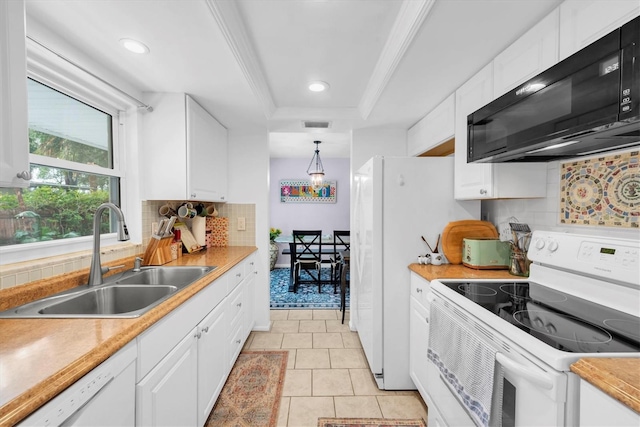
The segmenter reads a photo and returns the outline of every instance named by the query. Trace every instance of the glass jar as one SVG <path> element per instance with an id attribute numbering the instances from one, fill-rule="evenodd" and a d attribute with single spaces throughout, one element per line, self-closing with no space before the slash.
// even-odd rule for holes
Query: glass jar
<path id="1" fill-rule="evenodd" d="M 525 252 L 519 251 L 512 251 L 510 255 L 510 261 L 509 270 L 510 274 L 518 276 L 529 277 L 529 268 L 531 261 L 527 257 Z"/>

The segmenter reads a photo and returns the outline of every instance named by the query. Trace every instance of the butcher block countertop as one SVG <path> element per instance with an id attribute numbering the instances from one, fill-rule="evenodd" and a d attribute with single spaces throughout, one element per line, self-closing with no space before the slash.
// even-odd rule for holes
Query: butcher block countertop
<path id="1" fill-rule="evenodd" d="M 235 246 L 215 248 L 183 256 L 164 266 L 218 266 L 213 271 L 138 318 L 116 319 L 0 319 L 0 426 L 16 424 L 93 369 L 152 325 L 258 249 L 252 246 L 244 247 Z M 0 291 L 0 311 L 88 282 L 88 269 L 77 272 L 42 280 Z M 125 264 L 126 269 L 133 268 L 134 256 L 105 265 Z"/>
<path id="2" fill-rule="evenodd" d="M 586 358 L 578 361 L 571 366 L 571 370 L 582 378 L 612 397 L 639 413 L 640 413 L 640 358 Z M 524 278 L 509 274 L 507 270 L 478 270 L 459 265 L 450 264 L 437 266 L 430 265 L 410 264 L 409 269 L 427 280 L 444 279 L 521 279 Z"/>

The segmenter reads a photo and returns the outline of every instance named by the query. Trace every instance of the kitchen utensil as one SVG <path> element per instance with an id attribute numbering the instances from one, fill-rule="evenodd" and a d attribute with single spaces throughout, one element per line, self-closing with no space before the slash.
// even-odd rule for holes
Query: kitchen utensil
<path id="1" fill-rule="evenodd" d="M 430 251 L 430 252 L 434 252 L 434 251 L 426 240 L 422 235 L 421 238 L 428 247 Z"/>
<path id="2" fill-rule="evenodd" d="M 177 219 L 177 216 L 172 216 L 169 220 L 164 233 L 163 237 L 166 237 L 172 234 L 172 230 Z"/>
<path id="3" fill-rule="evenodd" d="M 488 221 L 472 220 L 462 220 L 448 223 L 445 227 L 442 233 L 442 245 L 443 253 L 451 264 L 460 264 L 462 261 L 462 247 L 464 238 L 498 238 L 498 233 L 494 225 Z"/>

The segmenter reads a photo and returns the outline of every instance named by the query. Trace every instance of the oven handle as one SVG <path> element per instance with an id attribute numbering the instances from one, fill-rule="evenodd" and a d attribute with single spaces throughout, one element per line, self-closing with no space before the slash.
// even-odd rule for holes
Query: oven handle
<path id="1" fill-rule="evenodd" d="M 550 377 L 535 371 L 513 361 L 506 356 L 499 352 L 496 352 L 496 360 L 503 368 L 516 373 L 531 382 L 547 390 L 551 390 L 554 385 L 553 379 Z"/>

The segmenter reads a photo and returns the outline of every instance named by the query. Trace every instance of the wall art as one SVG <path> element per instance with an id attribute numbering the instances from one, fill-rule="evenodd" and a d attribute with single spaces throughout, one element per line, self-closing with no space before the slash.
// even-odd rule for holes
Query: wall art
<path id="1" fill-rule="evenodd" d="M 594 226 L 607 226 L 625 228 L 640 228 L 640 151 L 630 152 L 575 161 L 561 164 L 560 201 L 560 223 L 567 224 Z"/>
<path id="2" fill-rule="evenodd" d="M 336 181 L 325 181 L 322 186 L 317 191 L 312 188 L 309 180 L 280 180 L 280 199 L 282 203 L 336 203 Z"/>

